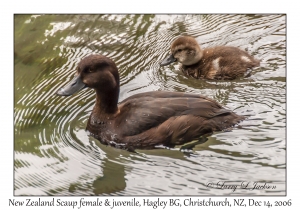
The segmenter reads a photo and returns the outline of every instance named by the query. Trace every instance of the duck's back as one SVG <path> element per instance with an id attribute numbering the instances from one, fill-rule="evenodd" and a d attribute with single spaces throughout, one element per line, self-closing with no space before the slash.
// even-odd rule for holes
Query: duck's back
<path id="1" fill-rule="evenodd" d="M 239 77 L 246 77 L 250 75 L 251 69 L 260 65 L 260 61 L 255 59 L 245 51 L 235 47 L 225 46 L 219 46 L 217 47 L 207 48 L 203 50 L 203 56 L 201 60 L 197 63 L 191 66 L 183 66 L 183 72 L 188 75 L 196 78 L 215 79 L 235 79 Z"/>
<path id="2" fill-rule="evenodd" d="M 236 124 L 245 117 L 237 115 L 229 110 L 225 109 L 215 101 L 202 96 L 194 94 L 171 92 L 156 91 L 146 93 L 138 94 L 128 98 L 119 104 L 120 114 L 115 118 L 114 125 L 118 134 L 120 143 L 124 143 L 131 147 L 138 148 L 152 148 L 156 145 L 161 144 L 167 146 L 171 146 L 187 142 L 206 134 L 212 133 L 214 131 L 221 131 Z"/>

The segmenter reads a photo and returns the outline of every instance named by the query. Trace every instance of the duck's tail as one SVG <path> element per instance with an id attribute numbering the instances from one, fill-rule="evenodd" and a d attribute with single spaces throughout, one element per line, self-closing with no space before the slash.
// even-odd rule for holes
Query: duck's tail
<path id="1" fill-rule="evenodd" d="M 217 116 L 211 119 L 210 120 L 210 125 L 212 129 L 213 127 L 213 131 L 227 131 L 239 124 L 239 123 L 247 118 L 246 116 L 238 115 L 232 112 L 228 113 L 226 113 L 222 115 Z"/>

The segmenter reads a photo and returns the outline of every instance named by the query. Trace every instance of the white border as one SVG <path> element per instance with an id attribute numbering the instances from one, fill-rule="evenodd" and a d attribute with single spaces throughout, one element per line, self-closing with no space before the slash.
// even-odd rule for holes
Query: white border
<path id="1" fill-rule="evenodd" d="M 1 31 L 0 35 L 1 51 L 0 69 L 1 75 L 0 89 L 2 98 L 1 113 L 1 130 L 4 134 L 1 135 L 1 160 L 0 207 L 7 207 L 2 209 L 7 209 L 8 205 L 8 199 L 26 199 L 21 197 L 13 197 L 13 100 L 13 15 L 16 13 L 72 13 L 103 13 L 107 14 L 112 13 L 164 13 L 207 13 L 287 13 L 287 85 L 288 89 L 287 94 L 287 162 L 288 171 L 287 175 L 287 197 L 254 197 L 258 200 L 267 200 L 271 201 L 292 199 L 293 209 L 300 204 L 297 194 L 299 187 L 299 182 L 297 178 L 299 174 L 298 152 L 299 144 L 298 124 L 300 115 L 299 110 L 299 84 L 300 72 L 297 61 L 298 61 L 299 35 L 299 7 L 296 1 L 254 0 L 250 1 L 232 0 L 194 1 L 156 0 L 148 1 L 118 0 L 102 1 L 98 0 L 72 1 L 63 1 L 59 0 L 43 1 L 26 0 L 26 1 L 14 0 L 16 1 L 3 1 L 1 4 L 0 23 Z M 77 200 L 78 198 L 67 197 L 70 200 Z M 122 197 L 121 200 L 125 200 L 129 197 Z M 219 197 L 221 201 L 224 197 Z M 100 207 L 91 209 L 99 209 Z M 131 207 L 123 207 L 128 209 Z"/>

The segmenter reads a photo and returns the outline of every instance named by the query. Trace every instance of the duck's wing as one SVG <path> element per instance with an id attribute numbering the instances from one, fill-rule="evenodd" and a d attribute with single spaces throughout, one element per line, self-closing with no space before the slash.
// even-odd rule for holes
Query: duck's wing
<path id="1" fill-rule="evenodd" d="M 256 59 L 247 52 L 236 47 L 224 46 L 217 46 L 219 47 L 206 48 L 203 53 L 203 57 L 201 61 L 197 67 L 197 69 L 201 71 L 201 75 L 208 79 L 229 80 L 241 77 L 247 77 L 251 75 L 252 69 L 260 65 L 260 61 Z M 185 74 L 191 74 L 194 78 L 193 68 L 189 67 L 184 67 Z M 198 78 L 198 76 L 195 77 Z"/>
<path id="2" fill-rule="evenodd" d="M 222 115 L 230 115 L 234 114 L 236 116 L 233 112 L 224 108 L 214 100 L 195 94 L 173 92 L 155 91 L 156 92 L 151 92 L 139 94 L 129 97 L 120 104 L 120 115 L 116 121 L 117 125 L 122 132 L 122 136 L 133 136 L 148 132 L 154 129 L 158 130 L 167 128 L 170 129 L 180 129 L 175 132 L 187 132 L 184 130 L 196 125 L 198 127 L 203 126 L 203 121 L 215 118 Z M 220 130 L 220 128 L 214 128 L 211 130 Z M 234 124 L 238 122 L 235 121 L 228 124 Z M 227 124 L 221 129 L 225 129 L 228 123 Z"/>

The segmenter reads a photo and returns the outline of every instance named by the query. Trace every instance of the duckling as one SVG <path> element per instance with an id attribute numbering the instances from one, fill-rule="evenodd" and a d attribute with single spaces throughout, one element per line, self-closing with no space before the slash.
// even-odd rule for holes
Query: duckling
<path id="1" fill-rule="evenodd" d="M 68 96 L 77 92 L 86 87 L 93 88 L 96 93 L 96 101 L 90 116 L 88 120 L 86 129 L 97 139 L 104 144 L 132 151 L 136 149 L 153 149 L 158 147 L 156 146 L 172 147 L 190 142 L 202 136 L 206 136 L 210 135 L 215 131 L 221 131 L 231 127 L 241 121 L 246 117 L 238 115 L 224 107 L 214 100 L 201 95 L 189 93 L 179 92 L 156 91 L 141 93 L 131 96 L 119 103 L 118 100 L 120 87 L 118 70 L 114 62 L 110 59 L 102 55 L 90 55 L 81 60 L 78 65 L 76 75 L 72 81 L 64 87 L 58 90 L 57 94 L 61 96 Z"/>
<path id="2" fill-rule="evenodd" d="M 249 77 L 253 68 L 260 66 L 260 61 L 254 58 L 246 52 L 236 47 L 226 46 L 220 46 L 203 49 L 200 48 L 200 46 L 194 38 L 190 36 L 181 36 L 174 41 L 171 45 L 171 55 L 160 63 L 161 66 L 165 66 L 177 61 L 181 63 L 181 69 L 184 75 L 193 77 L 197 79 L 222 80 L 230 80 L 242 77 Z"/>

